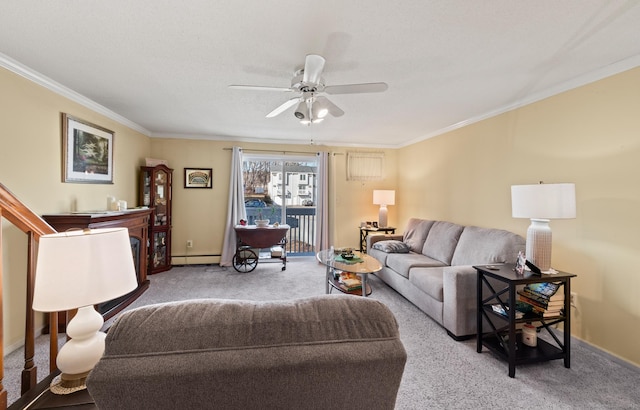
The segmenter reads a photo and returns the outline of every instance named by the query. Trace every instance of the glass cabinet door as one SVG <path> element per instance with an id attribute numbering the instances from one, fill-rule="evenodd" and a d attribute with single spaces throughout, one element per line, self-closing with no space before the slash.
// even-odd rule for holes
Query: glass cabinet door
<path id="1" fill-rule="evenodd" d="M 151 206 L 151 177 L 152 179 L 151 173 L 147 171 L 143 171 L 142 174 L 142 201 L 141 201 L 143 206 Z"/>
<path id="2" fill-rule="evenodd" d="M 152 268 L 162 267 L 168 265 L 167 254 L 167 232 L 161 232 L 153 232 L 153 253 L 151 256 Z"/>
<path id="3" fill-rule="evenodd" d="M 166 172 L 162 170 L 158 170 L 155 175 L 155 180 L 154 184 L 155 188 L 155 216 L 154 225 L 159 226 L 166 225 L 168 222 L 167 212 L 168 182 L 168 176 Z"/>

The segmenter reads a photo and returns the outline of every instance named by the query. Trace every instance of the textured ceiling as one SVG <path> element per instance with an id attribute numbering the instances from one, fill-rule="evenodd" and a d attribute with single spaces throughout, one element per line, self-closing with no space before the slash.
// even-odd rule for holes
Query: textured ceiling
<path id="1" fill-rule="evenodd" d="M 0 10 L 0 65 L 54 88 L 70 90 L 106 108 L 106 113 L 154 137 L 176 137 L 254 141 L 388 147 L 399 147 L 633 67 L 640 65 L 640 2 L 612 0 L 484 0 L 396 1 L 382 0 L 268 1 L 68 0 L 2 0 Z M 323 76 L 327 85 L 385 81 L 390 87 L 385 93 L 328 96 L 346 115 L 307 127 L 299 124 L 291 109 L 272 119 L 264 116 L 292 96 L 287 92 L 228 89 L 230 83 L 288 87 L 294 71 L 304 63 L 306 53 L 323 55 L 327 61 Z"/>

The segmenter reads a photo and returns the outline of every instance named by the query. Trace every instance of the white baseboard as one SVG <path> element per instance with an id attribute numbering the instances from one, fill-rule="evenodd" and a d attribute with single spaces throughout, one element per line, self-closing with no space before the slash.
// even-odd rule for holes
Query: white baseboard
<path id="1" fill-rule="evenodd" d="M 22 339 L 10 345 L 5 347 L 5 356 L 6 356 L 17 350 L 21 348 L 25 345 L 24 341 L 24 337 Z M 43 334 L 45 328 L 41 328 L 43 329 L 36 330 L 34 333 L 34 338 L 37 338 Z"/>

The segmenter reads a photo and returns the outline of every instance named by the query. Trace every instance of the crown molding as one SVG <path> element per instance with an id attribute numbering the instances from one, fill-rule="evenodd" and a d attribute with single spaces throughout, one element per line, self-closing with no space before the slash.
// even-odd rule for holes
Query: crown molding
<path id="1" fill-rule="evenodd" d="M 128 119 L 114 112 L 92 100 L 80 94 L 45 76 L 9 57 L 0 52 L 0 66 L 59 95 L 60 95 L 89 109 L 147 136 L 151 135 L 150 131 Z"/>
<path id="2" fill-rule="evenodd" d="M 511 111 L 579 87 L 586 85 L 640 66 L 640 55 L 636 55 L 619 61 L 577 77 L 553 87 L 541 91 L 514 102 L 477 116 L 469 118 L 459 122 L 406 142 L 395 148 L 403 148 L 417 143 L 464 127 Z"/>

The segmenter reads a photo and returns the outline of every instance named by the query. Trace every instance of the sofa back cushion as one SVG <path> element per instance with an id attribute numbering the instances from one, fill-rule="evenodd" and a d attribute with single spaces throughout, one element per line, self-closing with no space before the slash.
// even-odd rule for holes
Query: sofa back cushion
<path id="1" fill-rule="evenodd" d="M 408 223 L 403 235 L 403 241 L 406 243 L 410 250 L 416 253 L 421 253 L 428 234 L 434 222 L 433 221 L 415 218 L 411 218 Z"/>
<path id="2" fill-rule="evenodd" d="M 373 299 L 341 295 L 323 295 L 288 301 L 246 301 L 213 299 L 184 301 L 143 307 L 123 313 L 111 328 L 106 338 L 105 352 L 87 379 L 88 390 L 99 409 L 298 409 L 303 408 L 336 409 L 345 401 L 327 393 L 327 386 L 347 386 L 360 394 L 357 402 L 364 408 L 393 409 L 407 356 L 399 336 L 398 325 L 393 313 L 383 304 Z"/>
<path id="3" fill-rule="evenodd" d="M 484 228 L 473 226 L 466 226 L 460 237 L 452 260 L 451 265 L 468 265 L 494 263 L 514 263 L 517 257 L 518 251 L 524 251 L 525 247 L 525 239 L 517 234 L 507 231 L 498 229 Z"/>
<path id="4" fill-rule="evenodd" d="M 440 221 L 436 221 L 430 229 L 422 250 L 421 251 L 424 255 L 450 265 L 459 239 L 464 227 L 450 222 Z"/>

